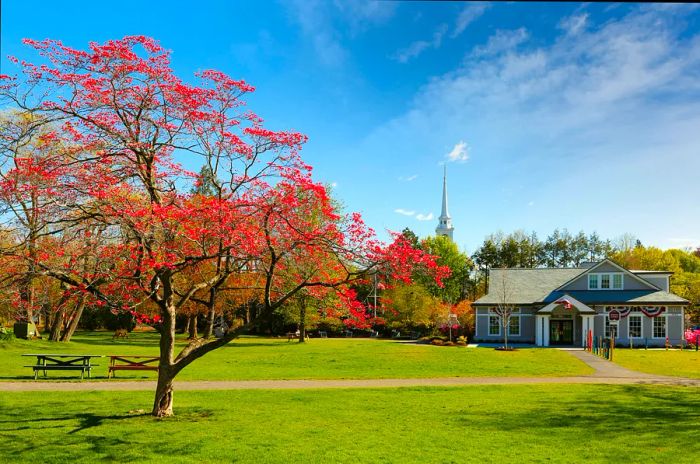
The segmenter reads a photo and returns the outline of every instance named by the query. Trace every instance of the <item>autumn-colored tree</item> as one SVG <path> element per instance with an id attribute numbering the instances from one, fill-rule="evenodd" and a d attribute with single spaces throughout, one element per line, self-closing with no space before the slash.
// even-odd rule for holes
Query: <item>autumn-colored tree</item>
<path id="1" fill-rule="evenodd" d="M 224 345 L 249 328 L 246 324 L 231 329 L 220 338 L 193 340 L 177 354 L 175 350 L 175 318 L 197 294 L 210 292 L 208 319 L 214 318 L 219 291 L 233 274 L 253 271 L 260 275 L 262 307 L 270 313 L 307 288 L 333 289 L 358 325 L 366 324 L 364 309 L 347 285 L 379 269 L 394 280 L 408 281 L 417 266 L 435 269 L 437 282 L 447 274 L 432 257 L 411 247 L 399 234 L 388 247 L 377 241 L 358 215 L 339 216 L 323 185 L 312 181 L 311 168 L 302 161 L 298 151 L 307 138 L 298 132 L 267 130 L 258 116 L 243 109 L 245 95 L 254 88 L 211 69 L 197 74 L 198 84 L 185 83 L 170 70 L 169 53 L 151 38 L 134 36 L 101 44 L 91 43 L 88 51 L 72 49 L 55 40 L 24 40 L 48 61 L 39 65 L 21 61 L 24 78 L 1 76 L 0 92 L 5 101 L 36 119 L 60 125 L 47 134 L 69 149 L 62 150 L 56 169 L 25 162 L 12 166 L 18 176 L 37 175 L 49 201 L 50 206 L 39 205 L 39 212 L 50 211 L 62 228 L 55 233 L 67 236 L 95 221 L 119 237 L 98 251 L 111 263 L 110 269 L 86 273 L 79 265 L 57 266 L 40 254 L 18 251 L 14 254 L 42 275 L 52 277 L 114 309 L 134 312 L 140 321 L 151 323 L 160 333 L 160 363 L 152 415 L 173 415 L 173 380 L 182 369 L 205 354 Z M 188 193 L 180 185 L 196 185 L 202 177 L 181 167 L 174 157 L 197 157 L 210 168 L 215 194 Z M 295 263 L 315 262 L 322 258 L 325 265 L 310 273 L 297 273 Z M 147 301 L 156 308 L 155 314 L 140 314 Z M 7 185 L 12 194 L 21 193 L 19 187 Z M 2 134 L 12 144 L 13 134 Z M 322 221 L 308 213 L 320 213 Z"/>

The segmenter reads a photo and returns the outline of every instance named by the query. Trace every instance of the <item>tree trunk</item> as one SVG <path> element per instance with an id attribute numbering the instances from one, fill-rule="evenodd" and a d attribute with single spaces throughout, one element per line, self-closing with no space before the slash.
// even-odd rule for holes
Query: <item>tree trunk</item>
<path id="1" fill-rule="evenodd" d="M 203 336 L 204 339 L 208 339 L 212 337 L 213 333 L 213 329 L 215 320 L 215 306 L 214 304 L 216 300 L 216 289 L 212 288 L 210 291 L 210 295 L 209 300 L 207 306 L 207 313 L 206 324 Z"/>
<path id="2" fill-rule="evenodd" d="M 72 336 L 75 332 L 77 328 L 85 306 L 85 298 L 83 295 L 78 301 L 75 308 L 72 313 L 67 327 L 62 336 L 61 337 L 61 342 L 69 342 Z"/>
<path id="3" fill-rule="evenodd" d="M 186 322 L 184 328 L 182 332 L 183 334 L 188 333 L 189 333 L 190 328 L 191 320 L 189 316 L 186 317 Z"/>
<path id="4" fill-rule="evenodd" d="M 49 327 L 50 333 L 49 340 L 55 342 L 60 341 L 61 337 L 61 330 L 63 326 L 64 312 L 62 308 L 55 311 L 49 321 Z"/>
<path id="5" fill-rule="evenodd" d="M 302 304 L 300 308 L 300 313 L 299 336 L 299 343 L 305 343 L 306 332 L 305 323 L 306 309 L 304 304 Z"/>
<path id="6" fill-rule="evenodd" d="M 160 327 L 160 355 L 158 377 L 158 381 L 153 405 L 152 415 L 158 417 L 173 416 L 173 380 L 177 372 L 174 363 L 175 327 L 175 319 L 176 309 L 172 304 L 172 300 L 167 298 L 161 307 L 162 323 Z M 192 325 L 196 326 L 196 322 Z"/>
<path id="7" fill-rule="evenodd" d="M 198 338 L 197 315 L 191 315 L 193 316 L 189 316 L 188 322 L 189 330 L 189 334 L 188 339 L 196 339 Z"/>
<path id="8" fill-rule="evenodd" d="M 164 367 L 161 354 L 161 362 L 158 373 L 158 381 L 156 390 L 152 415 L 156 417 L 165 417 L 173 415 L 173 376 L 171 373 L 169 365 Z"/>

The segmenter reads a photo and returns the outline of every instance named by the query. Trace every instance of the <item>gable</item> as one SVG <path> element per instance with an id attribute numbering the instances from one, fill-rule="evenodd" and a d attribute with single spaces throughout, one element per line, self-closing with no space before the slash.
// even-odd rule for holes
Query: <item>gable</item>
<path id="1" fill-rule="evenodd" d="M 565 292 L 570 291 L 588 291 L 588 284 L 589 274 L 608 273 L 623 273 L 623 290 L 659 290 L 658 287 L 609 260 L 605 260 L 587 270 L 572 280 L 557 288 L 557 291 Z M 606 290 L 594 290 L 597 291 L 608 291 Z"/>

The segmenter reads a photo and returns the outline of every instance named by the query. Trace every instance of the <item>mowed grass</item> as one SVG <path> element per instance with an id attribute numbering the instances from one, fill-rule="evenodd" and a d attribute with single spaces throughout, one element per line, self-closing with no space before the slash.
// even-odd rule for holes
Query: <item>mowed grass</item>
<path id="1" fill-rule="evenodd" d="M 614 353 L 614 361 L 623 366 L 630 369 L 653 374 L 691 378 L 700 379 L 700 352 L 692 350 L 652 350 L 630 349 L 616 349 Z"/>
<path id="2" fill-rule="evenodd" d="M 195 361 L 178 375 L 178 380 L 235 380 L 412 378 L 464 376 L 561 376 L 590 374 L 594 370 L 563 351 L 548 349 L 522 349 L 512 352 L 503 352 L 488 348 L 442 347 L 373 339 L 313 339 L 303 344 L 288 340 L 256 337 L 244 337 Z M 158 336 L 154 333 L 131 333 L 129 340 L 111 340 L 111 333 L 99 332 L 77 333 L 71 343 L 53 343 L 42 340 L 26 341 L 18 340 L 0 345 L 0 381 L 31 379 L 32 369 L 22 366 L 33 364 L 36 359 L 19 356 L 25 353 L 56 353 L 138 355 L 158 355 Z M 121 379 L 153 379 L 155 372 L 121 371 L 116 375 Z M 93 361 L 101 365 L 93 370 L 93 378 L 106 378 L 108 358 Z M 76 379 L 76 372 L 48 372 L 51 379 Z M 186 341 L 181 339 L 178 346 L 184 346 Z"/>
<path id="3" fill-rule="evenodd" d="M 175 392 L 175 417 L 157 420 L 140 411 L 149 409 L 153 396 L 147 392 L 47 392 L 1 393 L 0 398 L 0 462 L 78 463 L 103 461 L 120 462 L 355 463 L 495 463 L 576 462 L 595 463 L 628 462 L 691 463 L 700 453 L 700 395 L 695 387 L 572 385 L 515 385 L 432 388 L 255 391 Z"/>

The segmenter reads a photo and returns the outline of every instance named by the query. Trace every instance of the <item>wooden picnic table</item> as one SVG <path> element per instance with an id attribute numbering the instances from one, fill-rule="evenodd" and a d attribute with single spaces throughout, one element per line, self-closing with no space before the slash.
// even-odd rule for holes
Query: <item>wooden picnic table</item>
<path id="1" fill-rule="evenodd" d="M 33 365 L 24 366 L 33 368 L 34 375 L 34 379 L 37 380 L 39 371 L 43 371 L 45 378 L 48 370 L 79 370 L 81 379 L 83 379 L 86 371 L 89 379 L 91 376 L 91 369 L 96 365 L 91 363 L 92 358 L 98 358 L 105 357 L 102 355 L 66 354 L 65 353 L 57 354 L 51 354 L 39 353 L 35 354 L 24 354 L 21 356 L 37 357 L 37 362 Z"/>
<path id="2" fill-rule="evenodd" d="M 108 369 L 108 378 L 111 378 L 117 370 L 149 370 L 158 371 L 158 365 L 160 358 L 157 356 L 129 355 L 110 355 L 110 363 Z"/>

